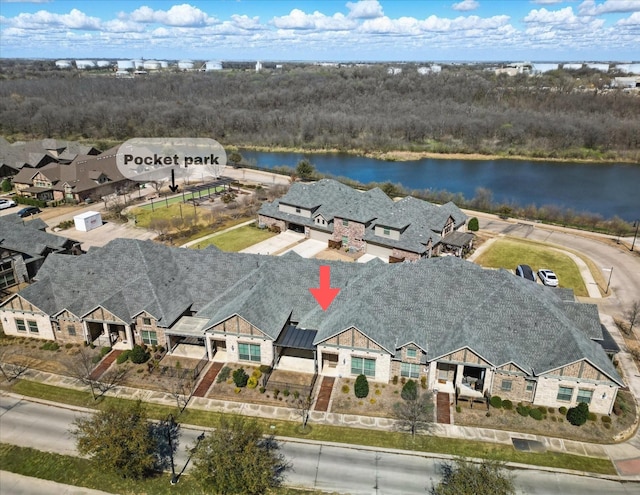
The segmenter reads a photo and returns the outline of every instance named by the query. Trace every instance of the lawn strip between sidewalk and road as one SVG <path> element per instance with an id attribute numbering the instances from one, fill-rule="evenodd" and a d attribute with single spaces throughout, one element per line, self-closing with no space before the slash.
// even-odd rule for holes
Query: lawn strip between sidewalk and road
<path id="1" fill-rule="evenodd" d="M 353 445 L 397 449 L 419 452 L 425 452 L 475 458 L 491 459 L 501 461 L 611 475 L 616 475 L 615 468 L 609 459 L 597 458 L 560 453 L 548 452 L 542 453 L 518 452 L 510 445 L 422 435 L 418 435 L 413 441 L 409 433 L 354 428 L 312 423 L 310 430 L 304 435 L 299 432 L 300 422 L 256 418 L 271 433 L 280 437 L 297 438 L 325 442 L 335 442 Z M 100 409 L 103 404 L 128 400 L 106 397 L 99 401 L 94 401 L 89 392 L 53 386 L 27 380 L 19 380 L 10 388 L 13 392 L 27 396 L 78 406 Z M 180 415 L 176 408 L 152 403 L 144 403 L 150 419 L 163 419 L 173 413 L 179 423 L 216 428 L 222 413 L 191 408 L 186 409 Z"/>
<path id="2" fill-rule="evenodd" d="M 124 495 L 136 495 L 146 493 L 160 495 L 180 493 L 199 494 L 211 493 L 210 491 L 201 487 L 188 473 L 181 476 L 178 487 L 170 485 L 171 473 L 159 473 L 153 476 L 138 480 L 124 478 L 116 473 L 106 471 L 88 459 L 40 451 L 32 448 L 16 446 L 0 443 L 0 464 L 3 470 L 26 476 L 48 480 L 75 486 L 89 488 Z M 325 492 L 283 487 L 269 493 L 280 495 L 316 495 Z"/>

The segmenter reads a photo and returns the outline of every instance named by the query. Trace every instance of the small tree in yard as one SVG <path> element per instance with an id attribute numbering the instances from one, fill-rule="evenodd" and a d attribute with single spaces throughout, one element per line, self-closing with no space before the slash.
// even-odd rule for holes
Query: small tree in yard
<path id="1" fill-rule="evenodd" d="M 151 427 L 140 401 L 130 405 L 108 405 L 105 409 L 90 416 L 83 416 L 75 420 L 73 429 L 71 433 L 76 437 L 78 453 L 88 456 L 101 468 L 119 474 L 125 478 L 141 478 L 151 473 L 156 463 L 156 443 L 151 432 Z"/>
<path id="2" fill-rule="evenodd" d="M 626 311 L 625 315 L 628 321 L 629 329 L 628 333 L 632 335 L 634 325 L 637 323 L 640 318 L 640 300 L 638 300 L 633 302 L 630 308 Z"/>
<path id="3" fill-rule="evenodd" d="M 233 380 L 236 386 L 241 388 L 246 386 L 249 378 L 249 376 L 243 368 L 239 368 L 232 373 Z"/>
<path id="4" fill-rule="evenodd" d="M 310 411 L 313 403 L 312 397 L 308 395 L 304 395 L 297 398 L 294 402 L 294 406 L 298 415 L 301 419 L 302 423 L 302 432 L 306 429 Z"/>
<path id="5" fill-rule="evenodd" d="M 68 361 L 66 365 L 69 375 L 77 379 L 86 386 L 90 388 L 94 400 L 98 399 L 103 395 L 117 386 L 124 381 L 129 372 L 129 368 L 117 367 L 112 366 L 99 377 L 93 375 L 95 365 L 92 356 L 84 349 L 80 348 L 78 354 Z"/>
<path id="6" fill-rule="evenodd" d="M 364 398 L 368 396 L 369 391 L 369 387 L 367 379 L 364 374 L 359 374 L 355 381 L 354 388 L 355 397 L 360 398 Z"/>
<path id="7" fill-rule="evenodd" d="M 441 482 L 431 488 L 430 495 L 515 495 L 514 477 L 506 471 L 500 462 L 486 460 L 478 464 L 463 460 L 459 460 L 454 463 L 446 463 L 441 466 L 443 478 Z"/>
<path id="8" fill-rule="evenodd" d="M 402 389 L 401 394 L 402 399 L 407 400 L 415 400 L 417 397 L 417 385 L 414 380 L 410 379 L 404 385 Z"/>
<path id="9" fill-rule="evenodd" d="M 473 231 L 474 232 L 479 230 L 479 222 L 477 217 L 472 217 L 469 221 L 467 227 L 469 231 Z"/>
<path id="10" fill-rule="evenodd" d="M 191 474 L 207 492 L 229 495 L 237 494 L 260 495 L 280 486 L 284 480 L 284 473 L 290 466 L 279 451 L 280 445 L 271 437 L 264 437 L 262 428 L 256 420 L 237 416 L 229 417 L 225 415 L 221 418 L 218 428 L 200 442 L 194 454 L 194 466 Z"/>
<path id="11" fill-rule="evenodd" d="M 417 389 L 413 399 L 404 400 L 394 404 L 394 415 L 398 420 L 399 428 L 410 432 L 413 439 L 419 428 L 426 428 L 432 423 L 434 406 L 431 394 L 427 393 L 419 394 Z"/>
<path id="12" fill-rule="evenodd" d="M 575 407 L 570 408 L 567 412 L 566 416 L 568 421 L 573 425 L 578 426 L 585 424 L 589 416 L 589 408 L 587 403 L 581 402 Z"/>

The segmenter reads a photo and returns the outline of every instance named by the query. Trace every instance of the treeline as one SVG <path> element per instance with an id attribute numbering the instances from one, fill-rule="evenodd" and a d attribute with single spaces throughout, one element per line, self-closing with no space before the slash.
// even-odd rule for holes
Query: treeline
<path id="1" fill-rule="evenodd" d="M 402 150 L 517 155 L 564 158 L 623 159 L 640 162 L 640 98 L 633 94 L 606 88 L 609 78 L 601 73 L 582 74 L 580 78 L 560 70 L 540 76 L 496 76 L 492 72 L 452 66 L 437 74 L 419 75 L 413 66 L 396 75 L 388 75 L 385 66 L 330 68 L 307 67 L 281 72 L 154 73 L 145 78 L 117 79 L 112 76 L 48 71 L 41 77 L 5 78 L 0 85 L 0 134 L 21 138 L 59 137 L 94 141 L 166 136 L 211 137 L 226 145 L 374 151 Z"/>

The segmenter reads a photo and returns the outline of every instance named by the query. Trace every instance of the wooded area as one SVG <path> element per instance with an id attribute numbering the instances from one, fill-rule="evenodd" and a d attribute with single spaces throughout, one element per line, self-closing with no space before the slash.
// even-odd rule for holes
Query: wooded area
<path id="1" fill-rule="evenodd" d="M 566 158 L 623 159 L 640 162 L 640 99 L 637 94 L 606 88 L 612 76 L 587 68 L 579 72 L 555 71 L 536 76 L 496 76 L 493 72 L 465 66 L 446 66 L 440 74 L 419 75 L 415 66 L 406 66 L 401 74 L 389 75 L 386 66 L 381 65 L 341 68 L 308 66 L 282 71 L 243 71 L 156 73 L 130 79 L 117 79 L 111 74 L 70 71 L 20 70 L 17 65 L 2 66 L 0 93 L 0 133 L 8 137 L 24 139 L 48 137 L 90 140 L 99 144 L 101 140 L 122 141 L 132 137 L 211 137 L 226 145 L 374 151 L 402 150 L 519 155 Z"/>

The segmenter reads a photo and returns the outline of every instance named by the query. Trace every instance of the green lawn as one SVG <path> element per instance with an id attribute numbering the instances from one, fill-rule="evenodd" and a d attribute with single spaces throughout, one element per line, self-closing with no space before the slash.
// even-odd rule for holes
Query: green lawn
<path id="1" fill-rule="evenodd" d="M 499 238 L 494 241 L 490 247 L 474 261 L 483 267 L 496 268 L 504 268 L 513 272 L 518 264 L 528 264 L 535 271 L 542 268 L 552 269 L 558 277 L 560 287 L 571 288 L 577 296 L 588 296 L 587 290 L 578 268 L 574 261 L 567 255 L 539 243 L 524 240 L 508 238 Z"/>
<path id="2" fill-rule="evenodd" d="M 419 435 L 413 442 L 410 435 L 406 433 L 311 424 L 311 431 L 303 435 L 299 431 L 299 423 L 279 420 L 258 418 L 266 430 L 278 436 L 379 447 L 438 453 L 467 457 L 493 459 L 501 461 L 576 470 L 602 474 L 617 474 L 610 460 L 551 452 L 541 453 L 517 452 L 512 446 L 493 443 Z M 104 403 L 126 400 L 109 397 L 94 403 L 89 392 L 66 389 L 26 380 L 20 380 L 14 383 L 12 390 L 17 393 L 78 406 L 98 408 Z M 181 414 L 171 407 L 147 403 L 146 407 L 150 418 L 157 419 L 164 419 L 171 412 L 179 422 L 198 426 L 211 427 L 217 426 L 221 413 L 189 408 Z"/>
<path id="3" fill-rule="evenodd" d="M 210 245 L 214 245 L 223 251 L 232 252 L 237 252 L 259 242 L 263 241 L 276 235 L 277 234 L 266 229 L 260 229 L 253 224 L 251 224 L 217 235 L 192 246 L 193 249 L 202 249 Z"/>
<path id="4" fill-rule="evenodd" d="M 153 205 L 151 204 L 145 205 L 138 208 L 144 210 L 154 210 L 160 208 L 166 208 L 168 204 L 169 206 L 175 204 L 185 201 L 187 201 L 193 198 L 199 199 L 201 198 L 206 199 L 207 191 L 208 190 L 204 190 L 200 193 L 200 197 L 197 193 L 185 193 L 183 197 L 182 193 L 177 196 L 165 199 L 161 197 L 162 198 L 153 199 Z M 220 187 L 214 188 L 210 188 L 210 192 L 213 194 L 215 192 L 223 191 L 225 187 Z"/>

